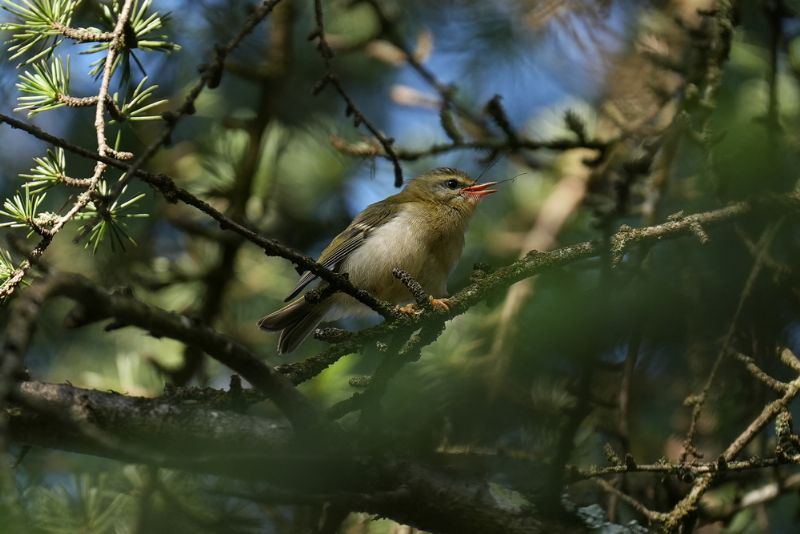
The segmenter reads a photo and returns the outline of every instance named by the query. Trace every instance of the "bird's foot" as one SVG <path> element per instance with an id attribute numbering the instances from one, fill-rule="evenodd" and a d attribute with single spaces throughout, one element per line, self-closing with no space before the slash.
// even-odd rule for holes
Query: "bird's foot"
<path id="1" fill-rule="evenodd" d="M 436 310 L 444 313 L 449 312 L 450 308 L 449 303 L 449 299 L 445 298 L 441 299 L 437 299 L 429 296 L 429 302 L 431 306 Z"/>
<path id="2" fill-rule="evenodd" d="M 407 305 L 399 306 L 395 306 L 396 311 L 403 314 L 408 315 L 415 315 L 421 312 L 421 310 L 416 304 L 412 303 Z"/>
<path id="3" fill-rule="evenodd" d="M 437 311 L 443 313 L 449 312 L 449 300 L 445 298 L 441 299 L 436 299 L 429 295 L 429 303 L 432 308 Z M 422 313 L 423 309 L 415 303 L 411 303 L 403 306 L 396 306 L 395 309 L 400 313 L 413 316 Z"/>

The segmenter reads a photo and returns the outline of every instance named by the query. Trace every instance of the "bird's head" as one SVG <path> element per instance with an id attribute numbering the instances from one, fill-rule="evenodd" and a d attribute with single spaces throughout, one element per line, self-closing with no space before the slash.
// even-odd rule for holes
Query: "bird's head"
<path id="1" fill-rule="evenodd" d="M 406 188 L 406 192 L 423 201 L 446 205 L 462 212 L 470 212 L 476 207 L 480 199 L 497 191 L 489 188 L 497 182 L 487 182 L 479 184 L 465 173 L 459 170 L 451 168 L 439 168 L 414 178 L 410 181 Z"/>

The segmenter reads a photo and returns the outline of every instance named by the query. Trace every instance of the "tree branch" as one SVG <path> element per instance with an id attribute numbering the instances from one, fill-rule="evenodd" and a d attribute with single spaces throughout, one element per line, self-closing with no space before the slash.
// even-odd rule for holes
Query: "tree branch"
<path id="1" fill-rule="evenodd" d="M 787 384 L 787 388 L 782 397 L 766 405 L 761 412 L 739 436 L 723 451 L 718 461 L 720 469 L 700 476 L 694 483 L 690 491 L 669 513 L 664 524 L 666 531 L 676 531 L 684 518 L 695 511 L 700 498 L 721 473 L 724 473 L 726 464 L 733 461 L 744 448 L 771 420 L 788 407 L 789 403 L 800 393 L 800 377 Z"/>
<path id="2" fill-rule="evenodd" d="M 406 330 L 410 333 L 424 324 L 442 322 L 463 314 L 470 308 L 500 290 L 504 289 L 521 280 L 586 259 L 606 254 L 609 248 L 605 241 L 597 240 L 584 242 L 545 252 L 531 251 L 520 259 L 485 276 L 448 298 L 449 312 L 428 311 L 412 316 L 406 316 L 356 333 L 342 342 L 303 362 L 283 365 L 279 369 L 292 375 L 293 382 L 298 383 L 311 378 L 346 355 L 382 338 L 388 333 Z M 745 218 L 759 211 L 774 213 L 778 212 L 796 215 L 800 210 L 800 192 L 792 192 L 781 195 L 774 195 L 736 203 L 726 207 L 672 219 L 659 225 L 634 228 L 623 225 L 611 238 L 611 252 L 622 258 L 625 252 L 636 245 L 649 245 L 684 236 L 696 236 L 696 225 L 709 228 Z"/>
<path id="3" fill-rule="evenodd" d="M 37 138 L 86 158 L 101 162 L 124 171 L 128 174 L 135 175 L 163 195 L 168 202 L 182 202 L 199 210 L 218 222 L 222 229 L 232 231 L 263 249 L 267 255 L 283 257 L 302 269 L 312 272 L 333 287 L 351 296 L 372 309 L 385 318 L 399 318 L 392 305 L 377 299 L 366 291 L 357 288 L 350 283 L 346 275 L 333 272 L 322 265 L 274 240 L 262 236 L 244 224 L 237 222 L 223 214 L 206 202 L 198 198 L 186 190 L 177 186 L 172 178 L 164 174 L 153 174 L 140 169 L 134 170 L 133 166 L 107 156 L 102 156 L 85 148 L 73 144 L 33 126 L 9 116 L 0 113 L 0 122 L 5 123 L 12 127 L 26 132 Z"/>
<path id="4" fill-rule="evenodd" d="M 88 425 L 124 440 L 128 447 L 151 454 L 153 464 L 195 472 L 220 475 L 261 483 L 278 484 L 286 496 L 300 490 L 307 499 L 316 496 L 324 502 L 333 493 L 355 509 L 388 517 L 427 530 L 446 533 L 482 534 L 488 532 L 519 534 L 573 532 L 582 530 L 580 524 L 554 518 L 547 520 L 522 496 L 504 488 L 504 498 L 498 498 L 485 483 L 463 478 L 399 459 L 349 456 L 329 452 L 320 441 L 314 451 L 296 447 L 288 428 L 276 421 L 207 408 L 198 403 L 186 404 L 167 397 L 148 399 L 63 385 L 23 382 L 14 393 L 20 403 L 8 410 L 12 440 L 20 443 L 97 455 L 127 461 L 131 460 L 130 454 L 92 439 L 92 433 L 83 431 L 75 425 Z M 66 420 L 61 414 L 77 412 L 90 414 L 85 421 Z"/>
<path id="5" fill-rule="evenodd" d="M 195 102 L 206 87 L 213 89 L 219 85 L 224 69 L 224 61 L 230 53 L 237 48 L 244 38 L 252 32 L 255 27 L 268 16 L 281 0 L 264 0 L 259 6 L 254 9 L 243 25 L 240 31 L 223 46 L 217 45 L 208 64 L 200 66 L 201 76 L 186 96 L 182 105 L 174 112 L 168 112 L 163 115 L 166 124 L 160 133 L 131 165 L 124 176 L 120 178 L 104 201 L 105 206 L 112 205 L 121 194 L 131 177 L 149 161 L 161 147 L 168 143 L 180 119 L 195 112 Z M 101 216 L 102 209 L 98 209 L 98 217 Z"/>
<path id="6" fill-rule="evenodd" d="M 345 276 L 331 271 L 309 258 L 230 219 L 202 200 L 176 185 L 169 176 L 137 170 L 134 174 L 159 191 L 171 202 L 180 201 L 201 211 L 220 223 L 221 228 L 231 230 L 264 250 L 268 255 L 283 257 L 298 266 L 315 274 L 335 288 L 352 296 L 392 321 L 357 333 L 306 362 L 279 366 L 280 371 L 290 374 L 294 383 L 300 383 L 311 378 L 342 357 L 355 351 L 367 343 L 376 341 L 388 332 L 403 329 L 413 330 L 426 321 L 443 321 L 461 314 L 493 293 L 526 278 L 589 258 L 602 255 L 608 248 L 604 241 L 587 241 L 546 252 L 531 251 L 520 259 L 495 271 L 463 289 L 448 300 L 450 311 L 446 314 L 426 312 L 413 317 L 397 314 L 393 307 L 372 297 L 369 293 L 353 286 Z M 680 237 L 693 236 L 699 239 L 697 227 L 705 229 L 745 218 L 760 211 L 773 215 L 778 212 L 794 216 L 800 209 L 800 192 L 791 192 L 786 194 L 770 195 L 732 204 L 726 207 L 690 215 L 674 217 L 662 224 L 635 228 L 623 225 L 610 238 L 612 256 L 618 264 L 631 248 L 638 245 L 648 245 Z M 129 171 L 130 166 L 122 162 L 96 154 L 13 118 L 0 114 L 0 121 L 27 132 L 38 138 L 87 158 L 103 161 L 120 169 Z"/>
<path id="7" fill-rule="evenodd" d="M 41 257 L 49 246 L 56 234 L 84 208 L 92 199 L 106 168 L 106 163 L 100 160 L 96 160 L 94 172 L 85 191 L 80 194 L 69 211 L 57 219 L 26 259 L 14 270 L 0 287 L 0 299 L 10 296 L 22 281 L 35 260 Z M 107 143 L 105 132 L 105 113 L 107 101 L 109 97 L 109 87 L 116 60 L 133 5 L 133 0 L 125 0 L 116 22 L 108 48 L 99 90 L 97 96 L 94 126 L 96 135 L 99 156 L 108 156 L 111 151 Z"/>
<path id="8" fill-rule="evenodd" d="M 66 37 L 75 41 L 82 42 L 111 42 L 114 38 L 114 32 L 101 32 L 96 30 L 85 28 L 73 28 L 56 21 L 51 23 L 52 29 L 60 33 Z"/>
<path id="9" fill-rule="evenodd" d="M 13 303 L 2 356 L 5 361 L 22 362 L 35 328 L 35 322 L 40 308 L 47 299 L 57 296 L 63 296 L 78 302 L 88 314 L 80 324 L 111 318 L 122 324 L 139 327 L 157 337 L 168 337 L 199 348 L 246 379 L 257 388 L 261 390 L 285 413 L 297 430 L 321 425 L 334 429 L 322 417 L 304 395 L 297 391 L 288 379 L 258 359 L 246 348 L 234 340 L 218 333 L 206 326 L 194 323 L 190 318 L 153 307 L 127 296 L 109 292 L 98 287 L 82 276 L 69 273 L 54 274 L 32 286 Z"/>
<path id="10" fill-rule="evenodd" d="M 395 179 L 395 188 L 403 185 L 403 175 L 401 165 L 393 147 L 394 139 L 387 137 L 375 126 L 369 120 L 366 116 L 356 105 L 345 89 L 338 77 L 334 72 L 332 61 L 334 54 L 325 37 L 323 9 L 321 0 L 314 0 L 315 27 L 309 36 L 309 40 L 317 39 L 317 47 L 325 65 L 326 71 L 325 75 L 314 89 L 315 94 L 319 93 L 328 84 L 332 85 L 346 104 L 346 116 L 353 116 L 353 120 L 356 127 L 363 124 L 379 143 L 383 150 L 384 155 L 392 162 Z"/>

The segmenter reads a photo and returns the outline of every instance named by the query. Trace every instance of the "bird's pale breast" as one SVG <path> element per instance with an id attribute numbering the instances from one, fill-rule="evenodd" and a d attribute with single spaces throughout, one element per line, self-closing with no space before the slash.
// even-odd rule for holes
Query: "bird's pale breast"
<path id="1" fill-rule="evenodd" d="M 341 266 L 341 270 L 348 273 L 353 284 L 368 291 L 378 298 L 397 304 L 404 304 L 414 300 L 409 291 L 391 275 L 394 268 L 403 269 L 420 282 L 427 292 L 436 297 L 445 296 L 447 279 L 461 254 L 464 243 L 463 226 L 455 225 L 445 233 L 430 224 L 425 224 L 424 218 L 407 208 L 387 223 L 375 229 L 361 246 L 350 255 Z M 338 316 L 356 314 L 367 309 L 346 295 L 336 295 L 337 304 L 328 318 L 332 319 Z"/>

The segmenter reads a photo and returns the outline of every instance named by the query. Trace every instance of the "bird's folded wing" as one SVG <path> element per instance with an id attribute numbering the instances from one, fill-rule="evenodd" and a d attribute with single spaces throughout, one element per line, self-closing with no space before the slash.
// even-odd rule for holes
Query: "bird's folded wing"
<path id="1" fill-rule="evenodd" d="M 317 261 L 326 268 L 337 271 L 345 259 L 354 251 L 360 247 L 374 230 L 394 218 L 399 211 L 386 204 L 382 201 L 373 205 L 368 209 L 358 215 L 345 230 L 336 237 L 321 254 Z M 295 298 L 305 287 L 318 278 L 313 272 L 306 271 L 299 280 L 297 285 L 285 301 Z"/>

